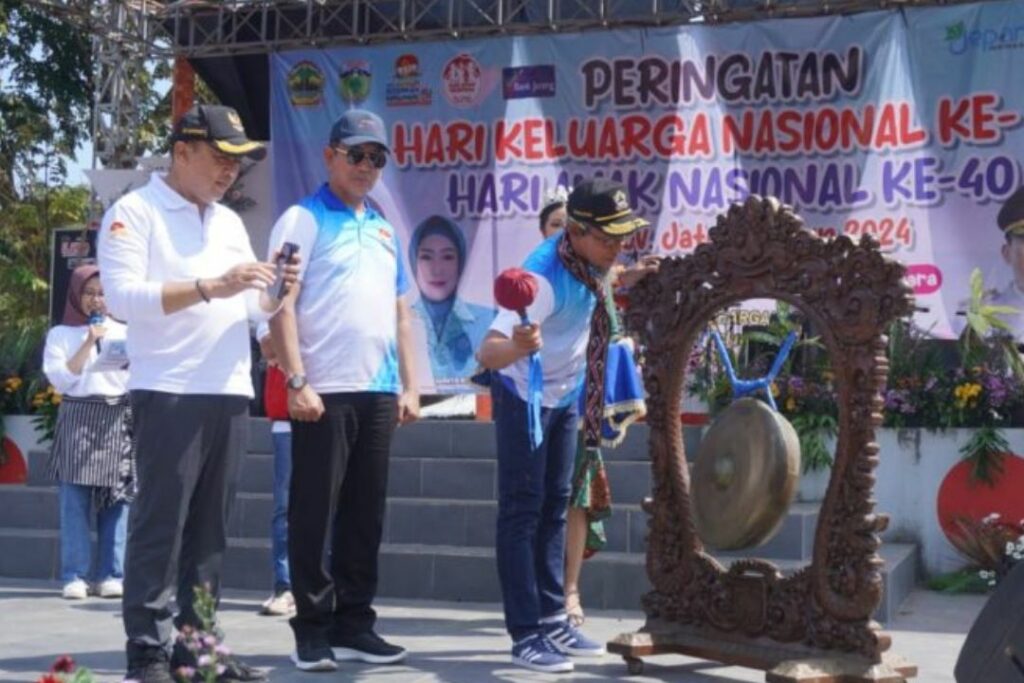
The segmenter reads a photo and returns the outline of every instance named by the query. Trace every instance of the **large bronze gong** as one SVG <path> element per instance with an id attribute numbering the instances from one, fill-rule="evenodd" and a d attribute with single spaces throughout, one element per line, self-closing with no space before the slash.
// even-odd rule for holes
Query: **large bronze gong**
<path id="1" fill-rule="evenodd" d="M 904 266 L 883 256 L 875 239 L 865 236 L 856 243 L 844 235 L 826 240 L 807 230 L 792 210 L 771 199 L 752 197 L 729 208 L 691 255 L 664 259 L 658 272 L 645 278 L 631 292 L 625 323 L 645 348 L 644 380 L 648 394 L 649 451 L 652 468 L 652 499 L 645 507 L 650 513 L 646 568 L 653 588 L 642 598 L 647 620 L 640 632 L 623 634 L 608 644 L 609 651 L 623 655 L 634 672 L 642 665 L 641 656 L 674 652 L 765 670 L 772 683 L 813 683 L 896 682 L 916 675 L 916 667 L 889 653 L 891 640 L 871 618 L 883 595 L 878 534 L 887 527 L 887 516 L 874 512 L 873 485 L 879 450 L 874 431 L 881 423 L 882 393 L 888 369 L 884 331 L 893 320 L 913 313 L 913 296 L 903 280 Z M 727 568 L 706 552 L 699 536 L 691 499 L 693 492 L 678 418 L 690 351 L 706 323 L 717 311 L 753 297 L 784 300 L 802 312 L 818 332 L 831 360 L 837 394 L 838 426 L 831 478 L 818 517 L 811 563 L 789 574 L 770 562 L 757 559 L 738 560 Z"/>
<path id="2" fill-rule="evenodd" d="M 748 397 L 735 401 L 718 416 L 703 438 L 692 471 L 692 512 L 698 535 L 705 544 L 719 550 L 735 550 L 760 545 L 772 537 L 783 521 L 797 489 L 800 469 L 800 448 L 798 435 L 787 419 L 759 399 Z"/>

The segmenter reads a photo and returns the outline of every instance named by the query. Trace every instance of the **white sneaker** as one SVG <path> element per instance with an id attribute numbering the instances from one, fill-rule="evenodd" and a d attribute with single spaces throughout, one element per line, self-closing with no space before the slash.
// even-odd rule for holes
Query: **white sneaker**
<path id="1" fill-rule="evenodd" d="M 82 600 L 87 598 L 88 594 L 88 586 L 86 582 L 80 578 L 77 578 L 64 585 L 62 592 L 62 598 L 70 600 Z"/>
<path id="2" fill-rule="evenodd" d="M 110 578 L 99 583 L 96 589 L 96 594 L 102 598 L 121 598 L 123 595 L 123 583 L 121 579 L 114 578 Z"/>
<path id="3" fill-rule="evenodd" d="M 260 613 L 262 615 L 280 616 L 293 615 L 295 612 L 295 605 L 293 596 L 291 592 L 287 590 L 272 596 L 262 603 Z"/>

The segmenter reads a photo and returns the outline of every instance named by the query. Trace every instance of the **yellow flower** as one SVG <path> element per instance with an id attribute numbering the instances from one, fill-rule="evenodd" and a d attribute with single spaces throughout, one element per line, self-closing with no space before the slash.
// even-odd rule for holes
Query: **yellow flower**
<path id="1" fill-rule="evenodd" d="M 796 399 L 792 396 L 787 398 L 785 405 L 785 409 L 791 412 L 795 411 L 796 407 Z"/>
<path id="2" fill-rule="evenodd" d="M 50 400 L 53 405 L 59 405 L 62 400 L 61 394 L 54 392 Z"/>
<path id="3" fill-rule="evenodd" d="M 11 377 L 4 381 L 4 388 L 6 393 L 12 393 L 18 390 L 22 386 L 23 382 L 19 377 Z"/>
<path id="4" fill-rule="evenodd" d="M 776 383 L 772 382 L 770 386 L 771 393 L 773 397 L 778 397 L 780 390 Z"/>
<path id="5" fill-rule="evenodd" d="M 954 396 L 956 405 L 960 409 L 967 407 L 975 407 L 982 392 L 982 387 L 979 383 L 971 382 L 958 385 L 954 390 Z"/>

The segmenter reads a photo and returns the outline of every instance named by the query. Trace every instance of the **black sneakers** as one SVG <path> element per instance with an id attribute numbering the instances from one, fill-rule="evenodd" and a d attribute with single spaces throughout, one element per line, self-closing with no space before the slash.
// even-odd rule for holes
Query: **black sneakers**
<path id="1" fill-rule="evenodd" d="M 324 643 L 299 642 L 295 651 L 290 658 L 297 668 L 304 671 L 317 672 L 327 672 L 337 670 L 337 665 L 331 647 Z"/>
<path id="2" fill-rule="evenodd" d="M 371 630 L 359 634 L 345 637 L 333 638 L 330 643 L 335 661 L 359 661 L 374 664 L 388 664 L 400 662 L 405 658 L 407 652 L 404 648 L 388 643 Z"/>
<path id="3" fill-rule="evenodd" d="M 167 654 L 161 647 L 145 647 L 132 643 L 128 643 L 128 671 L 126 679 L 142 683 L 176 683 L 170 672 Z"/>

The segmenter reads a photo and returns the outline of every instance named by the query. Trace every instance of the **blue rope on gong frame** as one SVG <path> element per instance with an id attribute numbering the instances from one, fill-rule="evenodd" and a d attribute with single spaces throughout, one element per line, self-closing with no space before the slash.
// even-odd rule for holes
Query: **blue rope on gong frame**
<path id="1" fill-rule="evenodd" d="M 763 389 L 768 403 L 772 409 L 778 412 L 770 387 L 779 372 L 795 342 L 797 336 L 796 332 L 791 331 L 784 341 L 768 373 L 760 378 L 744 380 L 737 377 L 727 349 L 718 331 L 712 329 L 712 334 L 725 370 L 732 388 L 733 400 L 752 394 Z"/>

